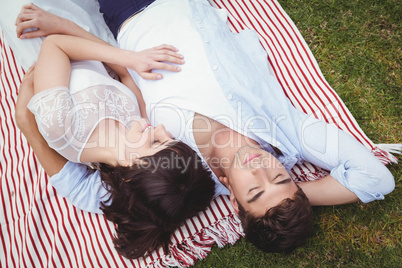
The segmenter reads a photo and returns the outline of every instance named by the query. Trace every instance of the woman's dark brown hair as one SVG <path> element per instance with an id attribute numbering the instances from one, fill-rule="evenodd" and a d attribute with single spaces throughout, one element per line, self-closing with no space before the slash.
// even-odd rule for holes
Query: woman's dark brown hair
<path id="1" fill-rule="evenodd" d="M 209 171 L 197 154 L 188 146 L 181 142 L 175 142 L 166 148 L 151 156 L 141 157 L 141 163 L 130 167 L 112 167 L 105 164 L 100 164 L 100 170 L 103 183 L 106 189 L 111 193 L 110 199 L 102 204 L 102 209 L 107 219 L 117 224 L 114 244 L 117 252 L 128 259 L 143 257 L 162 246 L 167 252 L 171 234 L 187 219 L 196 215 L 210 204 L 214 194 L 214 182 Z"/>

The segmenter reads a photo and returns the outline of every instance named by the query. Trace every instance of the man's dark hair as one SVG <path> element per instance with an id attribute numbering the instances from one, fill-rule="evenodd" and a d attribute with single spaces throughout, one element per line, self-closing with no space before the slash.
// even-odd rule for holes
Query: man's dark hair
<path id="1" fill-rule="evenodd" d="M 239 215 L 244 231 L 246 238 L 259 249 L 266 252 L 289 252 L 305 243 L 307 239 L 312 235 L 313 217 L 312 209 L 307 197 L 298 185 L 298 189 L 295 193 L 293 199 L 287 198 L 283 200 L 277 205 L 269 209 L 263 216 L 255 217 L 244 209 L 238 201 Z"/>
<path id="2" fill-rule="evenodd" d="M 118 253 L 127 258 L 132 259 L 146 256 L 161 246 L 168 252 L 171 234 L 187 219 L 196 215 L 201 211 L 206 209 L 213 197 L 215 184 L 211 177 L 211 173 L 204 165 L 200 157 L 188 146 L 181 142 L 175 142 L 164 149 L 151 156 L 142 157 L 140 163 L 130 167 L 114 167 L 104 164 L 100 164 L 100 169 L 102 181 L 105 187 L 111 194 L 109 199 L 102 203 L 102 209 L 107 219 L 116 224 L 116 236 L 113 242 Z"/>

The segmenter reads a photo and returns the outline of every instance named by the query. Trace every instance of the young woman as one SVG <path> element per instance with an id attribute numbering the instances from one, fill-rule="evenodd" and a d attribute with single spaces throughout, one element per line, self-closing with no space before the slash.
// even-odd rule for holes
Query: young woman
<path id="1" fill-rule="evenodd" d="M 153 58 L 156 68 L 177 71 L 177 67 L 160 61 L 182 64 L 182 58 L 171 45 L 162 45 L 139 53 L 122 50 L 100 42 L 64 35 L 51 35 L 44 40 L 39 57 L 32 74 L 28 73 L 31 79 L 23 83 L 20 90 L 21 99 L 17 104 L 17 113 L 27 100 L 27 95 L 34 94 L 27 105 L 34 115 L 40 132 L 50 147 L 72 162 L 87 163 L 94 163 L 98 165 L 103 184 L 108 191 L 108 199 L 100 207 L 107 218 L 117 224 L 115 244 L 119 250 L 137 254 L 141 256 L 169 243 L 171 234 L 186 219 L 195 215 L 209 205 L 214 192 L 214 183 L 196 153 L 189 147 L 181 142 L 174 140 L 171 134 L 161 125 L 154 127 L 147 120 L 142 118 L 135 94 L 122 84 L 110 77 L 100 61 L 106 62 L 137 95 L 140 103 L 141 95 L 125 69 L 121 66 L 139 70 L 138 64 L 143 56 Z M 158 74 L 149 73 L 144 76 L 158 79 Z M 92 60 L 90 62 L 74 62 L 70 65 L 70 61 Z M 74 82 L 70 81 L 70 74 L 75 76 Z M 17 114 L 17 122 L 22 121 L 21 116 Z M 152 64 L 146 67 L 152 69 Z"/>

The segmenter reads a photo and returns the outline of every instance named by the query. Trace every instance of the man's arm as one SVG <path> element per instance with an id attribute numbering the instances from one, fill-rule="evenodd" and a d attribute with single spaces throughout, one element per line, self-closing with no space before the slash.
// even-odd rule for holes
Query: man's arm
<path id="1" fill-rule="evenodd" d="M 359 201 L 359 199 L 356 194 L 351 191 L 336 180 L 331 176 L 329 175 L 321 179 L 298 184 L 302 189 L 308 198 L 311 205 L 314 206 L 340 205 L 347 204 Z"/>
<path id="2" fill-rule="evenodd" d="M 367 202 L 384 199 L 384 195 L 389 193 L 395 188 L 395 183 L 392 175 L 388 169 L 367 149 L 350 135 L 334 126 L 307 116 L 302 115 L 300 119 L 301 124 L 299 135 L 301 147 L 300 151 L 304 160 L 330 171 L 331 174 L 320 180 L 301 183 L 299 185 L 307 195 L 312 205 L 337 205 L 350 203 L 358 201 Z"/>

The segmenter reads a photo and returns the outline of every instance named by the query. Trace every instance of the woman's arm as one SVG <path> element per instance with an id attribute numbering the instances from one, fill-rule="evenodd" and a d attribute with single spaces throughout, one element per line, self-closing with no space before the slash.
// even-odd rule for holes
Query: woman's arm
<path id="1" fill-rule="evenodd" d="M 86 31 L 73 22 L 45 11 L 30 2 L 30 4 L 24 5 L 16 20 L 17 32 L 17 37 L 24 39 L 47 36 L 53 34 L 61 34 L 79 37 L 104 44 L 111 45 Z M 168 45 L 162 45 L 153 48 L 138 52 L 136 60 L 136 67 L 132 69 L 138 73 L 142 78 L 152 80 L 161 79 L 162 75 L 158 73 L 152 73 L 152 69 L 159 69 L 177 72 L 181 69 L 174 64 L 184 64 L 183 56 L 177 53 L 178 50 L 172 46 Z M 118 65 L 116 66 L 109 62 L 108 64 L 116 73 L 121 78 L 122 76 L 129 75 L 127 71 Z M 30 32 L 23 33 L 24 30 L 30 28 L 38 28 L 38 30 Z"/>
<path id="2" fill-rule="evenodd" d="M 32 66 L 26 73 L 20 86 L 15 111 L 15 118 L 17 125 L 26 138 L 30 145 L 34 151 L 36 156 L 47 174 L 52 176 L 60 171 L 68 161 L 48 146 L 47 142 L 43 138 L 38 129 L 34 116 L 27 107 L 27 105 L 33 95 L 33 74 L 34 66 Z"/>
<path id="3" fill-rule="evenodd" d="M 17 125 L 26 138 L 34 152 L 37 158 L 47 174 L 51 177 L 49 181 L 53 187 L 57 190 L 58 194 L 66 198 L 75 206 L 85 211 L 97 213 L 103 213 L 100 207 L 101 202 L 106 202 L 110 196 L 107 191 L 102 185 L 100 176 L 98 171 L 88 169 L 86 165 L 70 162 L 68 162 L 65 158 L 49 147 L 47 143 L 39 132 L 34 116 L 27 107 L 27 105 L 33 95 L 33 79 L 34 65 L 26 73 L 20 86 L 15 111 L 15 118 Z"/>
<path id="4" fill-rule="evenodd" d="M 72 36 L 60 35 L 50 35 L 43 42 L 36 66 L 35 77 L 35 94 L 46 89 L 59 86 L 68 86 L 71 68 L 70 65 L 70 60 L 95 60 L 122 66 L 137 71 L 142 68 L 141 58 L 150 53 L 159 61 L 181 61 L 181 56 L 177 53 L 170 51 L 174 48 L 169 45 L 162 45 L 139 52 L 130 51 L 121 49 L 102 43 L 97 42 L 90 40 Z M 162 69 L 165 63 L 156 63 L 154 66 L 158 69 Z"/>

